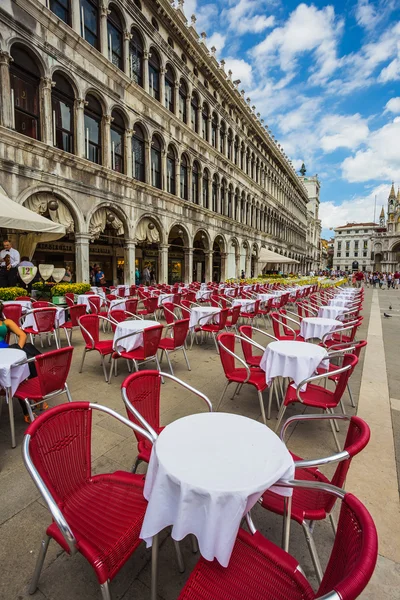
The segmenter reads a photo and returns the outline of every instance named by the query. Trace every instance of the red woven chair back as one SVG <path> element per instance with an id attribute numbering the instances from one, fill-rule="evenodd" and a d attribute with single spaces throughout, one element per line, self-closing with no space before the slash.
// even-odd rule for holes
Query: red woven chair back
<path id="1" fill-rule="evenodd" d="M 190 319 L 190 309 L 191 305 L 189 301 L 185 300 L 181 300 L 181 309 L 182 315 L 184 319 Z"/>
<path id="2" fill-rule="evenodd" d="M 183 320 L 178 320 L 174 322 L 173 328 L 173 332 L 174 348 L 180 347 L 184 345 L 188 332 L 189 328 L 189 319 L 181 319 Z"/>
<path id="3" fill-rule="evenodd" d="M 110 311 L 109 315 L 110 319 L 111 319 L 117 323 L 118 323 L 122 322 L 126 320 L 126 315 L 124 310 L 118 309 L 114 309 Z M 116 324 L 112 324 L 111 326 L 113 331 L 115 332 L 116 328 Z"/>
<path id="4" fill-rule="evenodd" d="M 65 296 L 66 302 L 68 307 L 72 307 L 75 305 L 74 298 L 74 294 L 73 294 L 67 293 L 69 294 L 65 294 Z"/>
<path id="5" fill-rule="evenodd" d="M 367 341 L 365 340 L 361 340 L 361 341 L 356 343 L 354 347 L 353 354 L 357 356 L 358 360 L 360 358 L 360 354 L 362 349 L 367 346 Z"/>
<path id="6" fill-rule="evenodd" d="M 236 370 L 234 357 L 229 354 L 225 349 L 219 345 L 220 357 L 225 376 L 229 379 L 230 377 Z M 236 351 L 235 350 L 235 337 L 233 333 L 222 333 L 218 335 L 217 340 L 225 347 L 232 352 Z"/>
<path id="7" fill-rule="evenodd" d="M 240 340 L 245 363 L 249 363 L 253 357 L 253 346 L 243 338 Z M 249 325 L 243 325 L 239 327 L 239 332 L 241 336 L 245 336 L 252 339 L 252 327 Z"/>
<path id="8" fill-rule="evenodd" d="M 358 362 L 358 358 L 353 354 L 345 354 L 343 359 L 342 368 L 351 364 L 351 368 L 347 371 L 340 374 L 335 388 L 334 395 L 335 400 L 338 405 L 346 388 L 349 379 L 354 369 Z"/>
<path id="9" fill-rule="evenodd" d="M 83 293 L 85 294 L 83 295 L 93 295 L 93 291 L 87 291 Z"/>
<path id="10" fill-rule="evenodd" d="M 22 315 L 22 305 L 18 304 L 8 304 L 3 306 L 3 315 L 4 319 L 9 319 L 13 321 L 18 325 Z"/>
<path id="11" fill-rule="evenodd" d="M 78 321 L 82 316 L 86 314 L 86 305 L 82 304 L 78 305 L 74 305 L 69 308 L 69 312 L 71 321 L 73 327 L 75 327 L 79 326 L 79 321 Z"/>
<path id="12" fill-rule="evenodd" d="M 188 300 L 190 302 L 196 302 L 196 293 L 191 291 L 189 292 L 187 292 L 185 296 L 185 300 Z"/>
<path id="13" fill-rule="evenodd" d="M 135 285 L 131 285 L 129 289 L 129 294 L 130 296 L 134 296 L 136 294 L 137 286 Z"/>
<path id="14" fill-rule="evenodd" d="M 57 310 L 58 309 L 50 307 L 48 308 L 39 308 L 33 312 L 35 323 L 35 331 L 40 333 L 47 332 L 54 330 L 55 325 L 55 321 Z"/>
<path id="15" fill-rule="evenodd" d="M 226 322 L 228 317 L 228 313 L 229 313 L 228 309 L 222 309 L 218 315 L 219 317 L 218 322 L 216 323 L 218 326 L 218 330 L 220 331 L 224 329 L 226 325 Z"/>
<path id="16" fill-rule="evenodd" d="M 86 314 L 79 318 L 79 324 L 82 325 L 81 330 L 86 345 L 92 347 L 92 341 L 88 334 L 87 336 L 86 330 L 91 336 L 95 344 L 99 341 L 99 330 L 100 320 L 97 314 L 88 315 Z"/>
<path id="17" fill-rule="evenodd" d="M 241 308 L 241 307 L 239 304 L 238 306 L 234 306 L 231 310 L 231 321 L 230 326 L 232 326 L 236 325 L 240 316 Z"/>
<path id="18" fill-rule="evenodd" d="M 92 415 L 87 402 L 74 402 L 57 406 L 39 416 L 26 430 L 26 435 L 31 435 L 29 447 L 30 456 L 41 477 L 58 504 L 62 504 L 78 490 L 91 477 L 91 427 Z"/>
<path id="19" fill-rule="evenodd" d="M 106 297 L 107 301 L 110 301 L 118 299 L 116 298 L 118 297 L 114 294 L 107 294 Z"/>
<path id="20" fill-rule="evenodd" d="M 176 293 L 173 296 L 173 304 L 180 305 L 182 297 L 182 294 Z"/>
<path id="21" fill-rule="evenodd" d="M 282 336 L 282 334 L 280 330 L 281 325 L 280 322 L 282 318 L 280 314 L 277 312 L 271 312 L 270 314 L 272 321 L 273 333 L 276 338 L 280 339 Z M 275 320 L 276 319 L 280 320 L 279 321 L 279 322 Z"/>
<path id="22" fill-rule="evenodd" d="M 96 295 L 92 295 L 88 300 L 90 309 L 92 313 L 99 313 L 100 311 L 101 300 L 100 296 Z"/>
<path id="23" fill-rule="evenodd" d="M 171 324 L 175 322 L 174 315 L 174 309 L 175 307 L 173 303 L 169 302 L 163 302 L 164 314 L 167 324 Z"/>
<path id="24" fill-rule="evenodd" d="M 17 301 L 31 301 L 31 297 L 27 296 L 19 296 L 14 299 Z"/>
<path id="25" fill-rule="evenodd" d="M 156 355 L 161 338 L 163 327 L 162 325 L 154 325 L 156 326 L 144 329 L 143 334 L 143 343 L 145 359 L 146 358 Z"/>
<path id="26" fill-rule="evenodd" d="M 125 310 L 130 313 L 132 314 L 136 314 L 137 312 L 138 299 L 129 299 L 125 301 Z"/>
<path id="27" fill-rule="evenodd" d="M 51 306 L 51 303 L 47 301 L 34 301 L 36 302 L 32 302 L 32 307 L 33 309 L 40 308 L 45 308 Z"/>
<path id="28" fill-rule="evenodd" d="M 286 313 L 285 309 L 281 309 L 279 312 L 281 323 L 282 321 L 282 326 L 284 334 L 284 335 L 288 336 L 293 335 L 293 333 L 290 329 L 294 330 L 295 324 L 291 322 L 290 322 L 289 326 L 286 317 Z"/>
<path id="29" fill-rule="evenodd" d="M 145 370 L 143 371 L 134 373 L 126 378 L 121 387 L 125 389 L 127 398 L 132 405 L 157 433 L 160 426 L 160 392 L 161 378 L 159 372 L 155 370 Z M 130 421 L 142 427 L 143 426 L 127 408 L 127 415 Z M 138 441 L 144 441 L 146 440 L 135 431 L 135 435 Z"/>
<path id="30" fill-rule="evenodd" d="M 138 288 L 138 294 L 140 299 L 143 300 L 149 297 L 149 292 L 148 292 L 142 288 Z"/>
<path id="31" fill-rule="evenodd" d="M 329 561 L 316 596 L 321 597 L 334 589 L 338 596 L 344 600 L 352 600 L 359 597 L 372 575 L 376 564 L 378 548 L 378 539 L 375 525 L 370 514 L 361 502 L 353 494 L 347 493 L 342 503 L 335 540 Z"/>
<path id="32" fill-rule="evenodd" d="M 53 392 L 63 389 L 65 385 L 69 372 L 71 364 L 73 349 L 74 348 L 70 346 L 38 355 L 35 359 L 35 364 L 36 368 L 42 395 L 45 396 Z"/>
<path id="33" fill-rule="evenodd" d="M 156 297 L 150 297 L 152 298 L 148 298 L 143 302 L 145 307 L 149 313 L 153 313 L 157 310 L 158 306 L 158 298 Z"/>

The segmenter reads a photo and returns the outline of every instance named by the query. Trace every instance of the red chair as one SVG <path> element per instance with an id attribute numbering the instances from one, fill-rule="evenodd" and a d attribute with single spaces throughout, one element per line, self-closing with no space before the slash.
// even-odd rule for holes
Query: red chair
<path id="1" fill-rule="evenodd" d="M 32 309 L 43 308 L 51 307 L 54 306 L 51 302 L 47 301 L 36 301 L 32 302 Z"/>
<path id="2" fill-rule="evenodd" d="M 109 585 L 141 542 L 139 535 L 147 504 L 143 496 L 144 476 L 120 471 L 92 476 L 91 467 L 92 458 L 91 451 L 92 411 L 97 410 L 106 413 L 128 426 L 152 443 L 153 439 L 146 431 L 108 408 L 86 402 L 75 402 L 56 407 L 42 415 L 29 426 L 24 439 L 23 454 L 25 465 L 50 510 L 52 520 L 41 543 L 34 574 L 28 591 L 32 595 L 36 590 L 50 540 L 54 539 L 68 555 L 72 555 L 79 551 L 94 569 L 100 587 L 103 600 L 111 600 Z M 152 583 L 155 589 L 155 572 Z"/>
<path id="3" fill-rule="evenodd" d="M 83 303 L 79 305 L 73 305 L 69 307 L 70 320 L 59 326 L 60 329 L 64 330 L 66 337 L 68 345 L 71 345 L 73 329 L 79 327 L 79 320 L 82 316 L 86 314 L 86 307 Z"/>
<path id="4" fill-rule="evenodd" d="M 174 310 L 175 306 L 173 303 L 169 302 L 163 302 L 162 306 L 164 314 L 165 319 L 168 326 L 176 321 L 178 317 L 176 315 Z"/>
<path id="5" fill-rule="evenodd" d="M 202 393 L 174 376 L 154 370 L 145 370 L 130 375 L 125 379 L 121 386 L 122 396 L 126 409 L 129 420 L 136 425 L 143 427 L 153 434 L 158 435 L 163 429 L 160 423 L 160 395 L 162 378 L 172 379 L 177 384 L 201 398 L 206 404 L 209 411 L 212 412 L 212 405 L 208 398 Z M 152 445 L 139 433 L 135 433 L 138 443 L 138 454 L 132 471 L 135 472 L 140 462 L 149 463 Z"/>
<path id="6" fill-rule="evenodd" d="M 115 332 L 116 326 L 117 324 L 126 320 L 127 316 L 125 311 L 120 309 L 112 309 L 109 313 L 109 319 L 113 322 L 111 326 L 113 331 Z"/>
<path id="7" fill-rule="evenodd" d="M 105 321 L 108 323 L 113 324 L 110 320 L 102 316 L 95 314 L 90 315 L 84 315 L 79 318 L 79 324 L 85 343 L 81 364 L 79 372 L 82 373 L 85 358 L 87 352 L 95 351 L 99 353 L 101 357 L 101 362 L 103 370 L 106 383 L 108 381 L 108 377 L 104 360 L 105 356 L 112 354 L 113 350 L 113 340 L 100 340 L 100 325 L 101 321 Z"/>
<path id="8" fill-rule="evenodd" d="M 212 322 L 207 322 L 211 317 L 206 315 L 198 320 L 198 324 L 203 336 L 203 332 L 213 335 L 212 336 L 216 347 L 217 353 L 219 352 L 216 338 L 216 334 L 221 331 L 225 328 L 228 315 L 228 309 L 223 309 L 218 313 L 212 316 Z M 206 321 L 204 325 L 201 324 L 202 321 Z"/>
<path id="9" fill-rule="evenodd" d="M 339 488 L 343 488 L 352 459 L 366 447 L 370 438 L 370 429 L 366 422 L 357 416 L 335 415 L 334 420 L 349 420 L 349 425 L 343 450 L 340 454 L 321 459 L 305 460 L 292 454 L 295 461 L 295 479 L 299 481 L 308 481 L 334 485 Z M 319 583 L 322 579 L 322 571 L 313 537 L 313 527 L 308 523 L 325 520 L 329 515 L 334 533 L 337 532 L 332 512 L 335 504 L 336 498 L 326 493 L 316 494 L 311 494 L 305 488 L 295 488 L 293 491 L 291 511 L 291 518 L 301 525 L 303 529 Z M 260 500 L 261 506 L 277 514 L 284 515 L 285 511 L 283 497 L 268 490 Z M 300 415 L 289 418 L 283 426 L 280 439 L 284 440 L 285 432 L 290 425 L 299 421 L 320 420 L 331 419 L 331 415 Z M 328 478 L 316 468 L 322 464 L 324 465 L 338 463 L 332 478 Z"/>
<path id="10" fill-rule="evenodd" d="M 270 312 L 270 317 L 272 321 L 273 333 L 276 338 L 281 341 L 305 341 L 299 334 L 299 330 L 296 330 L 292 327 L 287 324 L 287 320 L 291 321 L 293 320 L 286 315 L 282 315 L 278 312 Z M 299 324 L 293 322 L 294 327 Z"/>
<path id="11" fill-rule="evenodd" d="M 275 337 L 265 332 L 260 329 L 252 327 L 249 325 L 243 325 L 239 327 L 239 332 L 241 337 L 241 341 L 242 351 L 246 364 L 250 367 L 259 367 L 263 355 L 253 355 L 253 348 L 258 346 L 258 350 L 264 353 L 265 349 L 260 345 L 255 346 L 254 343 L 249 343 L 249 341 L 253 342 L 253 330 L 267 337 L 269 341 L 278 341 Z"/>
<path id="12" fill-rule="evenodd" d="M 74 306 L 75 304 L 75 294 L 73 293 L 66 293 L 64 296 L 68 307 Z"/>
<path id="13" fill-rule="evenodd" d="M 137 313 L 138 299 L 134 299 L 130 298 L 132 299 L 127 299 L 125 302 L 125 311 L 131 315 L 136 315 Z"/>
<path id="14" fill-rule="evenodd" d="M 135 285 L 131 285 L 129 289 L 129 296 L 135 296 L 136 294 L 137 286 Z"/>
<path id="15" fill-rule="evenodd" d="M 26 380 L 21 383 L 14 394 L 14 396 L 26 404 L 31 422 L 35 419 L 35 415 L 31 408 L 41 405 L 47 409 L 47 400 L 61 394 L 66 394 L 69 403 L 72 399 L 66 381 L 69 373 L 72 357 L 73 347 L 69 346 L 68 347 L 48 352 L 34 357 L 34 361 L 37 373 L 37 376 Z"/>
<path id="16" fill-rule="evenodd" d="M 263 318 L 265 329 L 268 325 L 266 319 L 272 309 L 273 302 L 274 298 L 269 298 L 265 303 L 263 308 L 261 308 L 262 304 L 262 302 L 260 302 L 260 306 L 258 310 L 257 317 L 260 316 Z"/>
<path id="17" fill-rule="evenodd" d="M 249 384 L 256 388 L 258 395 L 263 422 L 266 424 L 266 417 L 262 393 L 267 387 L 265 372 L 260 369 L 250 369 L 244 361 L 234 353 L 235 345 L 235 338 L 241 341 L 241 337 L 232 333 L 220 333 L 217 338 L 220 351 L 220 358 L 227 382 L 217 405 L 216 410 L 218 410 L 227 389 L 231 383 L 235 383 L 237 392 L 243 384 Z M 270 394 L 268 410 L 268 418 L 270 418 L 271 403 L 272 397 Z M 235 360 L 242 364 L 241 368 L 236 367 Z M 254 342 L 247 342 L 254 344 Z"/>
<path id="18" fill-rule="evenodd" d="M 33 314 L 35 325 L 31 327 L 24 327 L 24 332 L 30 336 L 31 343 L 34 343 L 33 337 L 40 334 L 41 338 L 41 344 L 43 348 L 42 334 L 54 335 L 56 346 L 59 347 L 59 342 L 56 330 L 56 321 L 57 309 L 51 306 L 47 308 L 36 308 L 31 311 L 28 311 L 25 315 Z M 49 344 L 50 346 L 50 339 Z"/>
<path id="19" fill-rule="evenodd" d="M 102 315 L 106 316 L 108 312 L 108 309 L 101 309 L 102 300 L 100 296 L 96 295 L 91 295 L 88 299 L 88 301 L 91 313 L 94 314 Z"/>
<path id="20" fill-rule="evenodd" d="M 3 315 L 4 319 L 9 319 L 13 321 L 19 326 L 20 326 L 21 316 L 22 318 L 22 312 L 23 308 L 21 304 L 6 304 L 4 305 L 3 306 Z"/>
<path id="21" fill-rule="evenodd" d="M 299 402 L 306 407 L 311 407 L 321 409 L 328 414 L 333 414 L 333 409 L 339 404 L 347 385 L 348 380 L 358 362 L 357 356 L 350 354 L 345 354 L 343 361 L 343 365 L 335 371 L 329 371 L 315 375 L 301 382 L 296 388 L 292 386 L 288 386 L 285 397 L 279 412 L 276 430 L 278 430 L 282 419 L 288 405 Z M 331 391 L 324 387 L 311 383 L 311 382 L 339 375 L 334 391 Z M 330 423 L 338 451 L 340 452 L 341 448 L 337 438 L 335 429 L 331 420 Z M 305 384 L 308 384 L 305 390 L 301 391 Z"/>
<path id="22" fill-rule="evenodd" d="M 247 311 L 242 309 L 246 309 L 246 305 L 242 307 L 241 316 L 242 319 L 248 319 L 251 323 L 252 324 L 256 323 L 257 326 L 257 316 L 259 312 L 259 310 L 260 300 L 256 300 L 254 303 L 254 308 Z"/>
<path id="23" fill-rule="evenodd" d="M 240 317 L 241 310 L 241 306 L 239 305 L 231 308 L 228 313 L 228 317 L 225 324 L 225 328 L 228 330 L 229 329 L 234 330 L 236 334 L 237 332 L 237 324 Z"/>
<path id="24" fill-rule="evenodd" d="M 128 361 L 132 361 L 134 365 L 135 371 L 138 371 L 138 363 L 145 363 L 151 361 L 155 361 L 159 371 L 161 370 L 157 355 L 158 348 L 160 343 L 163 327 L 162 325 L 155 325 L 136 332 L 117 338 L 113 344 L 113 350 L 108 381 L 109 385 L 111 382 L 111 377 L 115 365 L 115 377 L 117 374 L 117 358 L 124 358 Z M 135 349 L 127 351 L 123 350 L 118 350 L 118 346 L 121 339 L 125 339 L 137 335 L 143 335 L 143 344 Z"/>
<path id="25" fill-rule="evenodd" d="M 172 337 L 165 337 L 160 340 L 159 347 L 161 353 L 159 363 L 162 364 L 163 353 L 165 352 L 170 370 L 172 375 L 174 375 L 173 369 L 169 357 L 169 352 L 174 352 L 178 350 L 182 350 L 184 355 L 188 370 L 191 370 L 185 348 L 185 341 L 187 337 L 189 329 L 189 319 L 182 319 L 168 325 L 166 329 L 172 329 Z"/>
<path id="26" fill-rule="evenodd" d="M 337 329 L 334 333 L 328 334 L 325 335 L 322 340 L 322 345 L 328 348 L 339 343 L 353 342 L 355 339 L 356 333 L 362 322 L 363 318 L 361 316 L 360 318 L 352 322 L 344 324 L 342 328 Z"/>
<path id="27" fill-rule="evenodd" d="M 29 296 L 19 296 L 14 299 L 17 301 L 30 301 L 33 299 Z"/>
<path id="28" fill-rule="evenodd" d="M 156 319 L 156 315 L 155 314 L 158 308 L 158 298 L 156 297 L 151 297 L 143 300 L 144 309 L 137 311 L 137 314 L 147 318 L 151 317 L 155 319 Z"/>
<path id="29" fill-rule="evenodd" d="M 224 568 L 215 560 L 211 562 L 201 558 L 195 567 L 177 600 L 203 600 L 207 599 L 230 600 L 238 600 L 244 598 L 248 600 L 354 600 L 359 597 L 371 578 L 376 564 L 378 553 L 378 539 L 375 525 L 370 514 L 361 502 L 351 494 L 332 486 L 327 492 L 342 500 L 337 532 L 328 564 L 321 584 L 315 593 L 296 559 L 260 534 L 255 528 L 250 518 L 247 519 L 251 533 L 240 528 L 228 567 Z M 325 493 L 324 485 L 314 484 L 318 489 L 304 489 L 308 495 Z M 312 485 L 308 481 L 290 482 L 290 487 L 308 488 Z"/>

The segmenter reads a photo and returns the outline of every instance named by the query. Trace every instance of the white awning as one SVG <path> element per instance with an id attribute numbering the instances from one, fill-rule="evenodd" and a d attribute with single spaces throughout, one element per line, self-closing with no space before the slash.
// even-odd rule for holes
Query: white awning
<path id="1" fill-rule="evenodd" d="M 13 229 L 26 232 L 34 232 L 38 234 L 45 234 L 46 241 L 55 240 L 64 236 L 66 232 L 65 227 L 46 218 L 32 211 L 7 197 L 7 196 L 0 191 L 0 223 L 2 228 Z"/>
<path id="2" fill-rule="evenodd" d="M 269 250 L 265 248 L 261 248 L 259 259 L 259 263 L 264 264 L 301 264 L 297 260 L 287 257 L 273 251 Z"/>

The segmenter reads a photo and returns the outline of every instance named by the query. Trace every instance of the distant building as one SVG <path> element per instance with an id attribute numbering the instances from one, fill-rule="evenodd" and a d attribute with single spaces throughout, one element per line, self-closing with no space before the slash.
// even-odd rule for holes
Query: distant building
<path id="1" fill-rule="evenodd" d="M 307 271 L 316 271 L 322 268 L 321 261 L 321 222 L 319 218 L 320 192 L 321 184 L 317 175 L 311 176 L 306 176 L 306 169 L 303 162 L 300 172 L 300 179 L 303 183 L 306 189 L 309 200 L 307 204 L 307 223 L 306 246 L 306 267 Z"/>
<path id="2" fill-rule="evenodd" d="M 358 270 L 367 271 L 374 270 L 374 261 L 372 240 L 377 233 L 381 228 L 379 224 L 368 222 L 364 223 L 349 223 L 343 226 L 334 228 L 335 235 L 334 242 L 333 269 L 351 271 Z"/>
<path id="3" fill-rule="evenodd" d="M 396 197 L 394 182 L 392 184 L 388 200 L 387 216 L 383 207 L 380 216 L 380 225 L 373 238 L 372 243 L 374 269 L 378 271 L 388 272 L 392 272 L 400 269 L 400 187 Z"/>
<path id="4" fill-rule="evenodd" d="M 329 253 L 330 243 L 329 241 L 325 239 L 321 239 L 321 258 L 320 267 L 323 271 L 324 270 L 328 268 L 331 268 L 332 264 L 332 261 L 330 261 L 330 257 Z M 332 251 L 333 249 L 333 243 L 332 245 Z M 332 254 L 333 256 L 333 251 Z"/>

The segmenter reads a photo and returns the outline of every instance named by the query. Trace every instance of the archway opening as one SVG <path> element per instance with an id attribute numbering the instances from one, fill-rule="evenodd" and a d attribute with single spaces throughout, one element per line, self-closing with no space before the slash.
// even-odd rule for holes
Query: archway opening
<path id="1" fill-rule="evenodd" d="M 184 281 L 185 275 L 185 233 L 183 227 L 179 225 L 175 225 L 171 230 L 169 234 L 168 241 L 169 248 L 168 249 L 168 283 L 172 284 Z"/>
<path id="2" fill-rule="evenodd" d="M 217 236 L 214 241 L 213 246 L 213 256 L 212 277 L 212 281 L 219 283 L 224 276 L 224 271 L 222 262 L 223 254 L 225 248 L 225 244 L 223 239 L 221 236 Z"/>
<path id="3" fill-rule="evenodd" d="M 208 239 L 206 233 L 201 230 L 196 233 L 194 238 L 193 245 L 194 249 L 193 254 L 193 281 L 201 282 L 205 282 L 206 258 L 205 252 L 209 249 Z"/>
<path id="4" fill-rule="evenodd" d="M 89 233 L 91 237 L 89 247 L 89 260 L 92 283 L 96 266 L 100 266 L 101 271 L 103 271 L 106 281 L 106 285 L 116 285 L 124 283 L 125 251 L 125 235 L 124 224 L 117 214 L 111 208 L 101 207 L 92 215 L 89 226 Z"/>
<path id="5" fill-rule="evenodd" d="M 160 260 L 159 245 L 161 237 L 157 223 L 150 218 L 144 217 L 139 222 L 136 229 L 136 242 L 135 260 L 136 282 L 143 280 L 142 274 L 145 267 L 149 269 L 153 281 L 159 282 L 161 269 Z"/>

